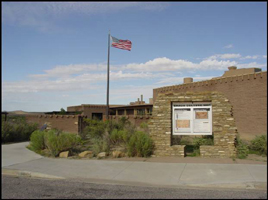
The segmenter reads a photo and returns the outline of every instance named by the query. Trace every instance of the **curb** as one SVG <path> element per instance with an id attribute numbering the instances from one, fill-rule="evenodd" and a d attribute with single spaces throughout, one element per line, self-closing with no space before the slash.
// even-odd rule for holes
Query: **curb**
<path id="1" fill-rule="evenodd" d="M 8 169 L 3 169 L 2 167 L 2 175 L 6 175 L 20 177 L 26 177 L 37 178 L 54 179 L 66 179 L 63 177 L 53 176 L 51 175 L 39 173 L 27 171 L 16 170 Z"/>

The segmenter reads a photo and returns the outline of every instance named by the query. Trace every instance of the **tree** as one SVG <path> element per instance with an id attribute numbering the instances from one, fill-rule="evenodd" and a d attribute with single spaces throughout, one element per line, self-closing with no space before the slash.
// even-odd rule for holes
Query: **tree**
<path id="1" fill-rule="evenodd" d="M 61 108 L 60 113 L 61 114 L 66 114 L 66 113 L 65 109 Z"/>

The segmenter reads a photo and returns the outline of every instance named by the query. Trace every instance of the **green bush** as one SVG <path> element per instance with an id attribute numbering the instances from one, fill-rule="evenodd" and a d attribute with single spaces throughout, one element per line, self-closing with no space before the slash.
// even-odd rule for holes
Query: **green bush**
<path id="1" fill-rule="evenodd" d="M 262 135 L 260 136 L 256 136 L 255 139 L 251 140 L 251 142 L 250 147 L 249 145 L 250 150 L 256 151 L 259 153 L 257 154 L 263 155 L 267 155 L 267 137 L 266 135 Z"/>
<path id="2" fill-rule="evenodd" d="M 123 130 L 126 126 L 130 125 L 130 121 L 125 117 L 123 117 L 119 119 L 117 125 L 118 123 L 118 128 L 119 130 Z"/>
<path id="3" fill-rule="evenodd" d="M 135 156 L 148 157 L 153 153 L 153 149 L 154 147 L 153 142 L 149 135 L 144 132 L 140 131 L 136 131 L 135 134 L 130 137 L 127 147 L 128 152 L 128 156 Z"/>
<path id="4" fill-rule="evenodd" d="M 85 119 L 84 121 L 89 125 L 85 127 L 83 131 L 83 138 L 86 138 L 84 137 L 89 136 L 91 138 L 101 138 L 105 131 L 106 126 L 104 122 L 99 120 L 91 119 Z"/>
<path id="5" fill-rule="evenodd" d="M 17 118 L 19 119 L 8 121 L 2 121 L 2 143 L 12 142 L 29 141 L 31 135 L 34 131 L 38 129 L 38 124 L 36 123 L 28 123 L 22 118 Z"/>
<path id="6" fill-rule="evenodd" d="M 107 154 L 110 150 L 110 145 L 108 141 L 104 139 L 99 138 L 95 138 L 94 140 L 93 138 L 93 142 L 92 149 L 94 154 L 97 155 L 101 152 L 107 152 Z"/>
<path id="7" fill-rule="evenodd" d="M 193 139 L 193 143 L 194 149 L 199 149 L 201 145 L 213 145 L 214 143 L 213 138 L 208 138 L 204 137 L 202 138 L 195 138 Z"/>
<path id="8" fill-rule="evenodd" d="M 148 124 L 146 122 L 142 122 L 140 125 L 141 128 L 146 129 L 148 128 Z"/>
<path id="9" fill-rule="evenodd" d="M 37 130 L 33 132 L 30 138 L 30 145 L 32 150 L 36 152 L 40 152 L 41 150 L 45 149 L 44 135 L 44 131 Z"/>
<path id="10" fill-rule="evenodd" d="M 80 140 L 80 137 L 75 134 L 69 133 L 60 132 L 56 130 L 50 130 L 47 132 L 45 132 L 44 137 L 45 145 L 48 149 L 50 151 L 51 155 L 55 157 L 59 155 L 60 152 L 65 151 L 71 151 L 75 146 L 79 144 Z"/>
<path id="11" fill-rule="evenodd" d="M 126 130 L 122 130 L 114 129 L 111 134 L 110 136 L 110 140 L 112 144 L 118 144 L 127 143 L 128 139 L 128 135 Z"/>
<path id="12" fill-rule="evenodd" d="M 249 153 L 249 147 L 246 142 L 240 139 L 239 134 L 236 139 L 236 144 L 237 154 L 237 158 L 242 159 L 248 158 L 247 157 Z"/>
<path id="13" fill-rule="evenodd" d="M 187 138 L 182 138 L 179 142 L 180 145 L 191 145 L 191 141 Z"/>

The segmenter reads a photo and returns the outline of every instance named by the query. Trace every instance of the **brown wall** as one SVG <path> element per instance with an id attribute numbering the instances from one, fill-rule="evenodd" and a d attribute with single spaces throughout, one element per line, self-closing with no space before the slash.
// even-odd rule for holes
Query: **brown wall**
<path id="1" fill-rule="evenodd" d="M 78 132 L 78 115 L 37 115 L 23 115 L 25 116 L 27 121 L 30 122 L 38 123 L 40 129 L 45 123 L 49 123 L 51 126 L 51 128 L 56 128 L 60 130 L 62 130 L 66 132 L 75 133 L 77 134 Z"/>
<path id="2" fill-rule="evenodd" d="M 148 121 L 153 117 L 151 116 L 144 116 L 140 117 L 142 116 L 126 115 L 127 116 L 122 115 L 120 116 L 110 115 L 110 117 L 109 115 L 110 119 L 118 121 L 118 119 L 120 119 L 122 117 L 127 117 L 127 118 L 130 122 L 136 126 L 141 126 L 139 125 L 143 122 L 148 123 Z"/>
<path id="3" fill-rule="evenodd" d="M 83 114 L 89 118 L 90 119 L 92 119 L 92 113 L 102 113 L 104 115 L 106 112 L 106 106 L 84 106 L 83 109 Z"/>
<path id="4" fill-rule="evenodd" d="M 67 107 L 67 111 L 69 112 L 73 112 L 82 111 L 82 106 L 69 106 L 71 107 Z"/>
<path id="5" fill-rule="evenodd" d="M 215 91 L 222 92 L 229 100 L 233 107 L 233 113 L 238 131 L 242 139 L 249 140 L 255 138 L 255 135 L 267 134 L 267 72 L 259 72 L 257 73 L 231 77 L 217 78 L 212 80 L 196 82 L 159 88 L 153 90 L 153 95 L 154 101 L 159 93 L 174 92 L 182 92 L 191 91 L 195 92 L 204 91 Z"/>

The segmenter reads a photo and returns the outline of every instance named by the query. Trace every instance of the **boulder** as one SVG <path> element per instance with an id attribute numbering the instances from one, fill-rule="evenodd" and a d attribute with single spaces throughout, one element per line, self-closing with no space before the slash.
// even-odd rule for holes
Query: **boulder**
<path id="1" fill-rule="evenodd" d="M 106 152 L 102 152 L 98 154 L 97 157 L 98 158 L 104 158 L 108 155 L 107 154 Z"/>
<path id="2" fill-rule="evenodd" d="M 123 152 L 119 151 L 114 151 L 112 152 L 113 158 L 118 158 L 126 156 L 125 155 Z"/>
<path id="3" fill-rule="evenodd" d="M 83 151 L 85 152 L 81 152 L 79 155 L 79 157 L 83 158 L 87 157 L 92 158 L 93 156 L 93 152 L 91 151 Z"/>
<path id="4" fill-rule="evenodd" d="M 69 155 L 69 151 L 64 151 L 66 152 L 61 152 L 59 155 L 60 158 L 67 158 Z"/>

